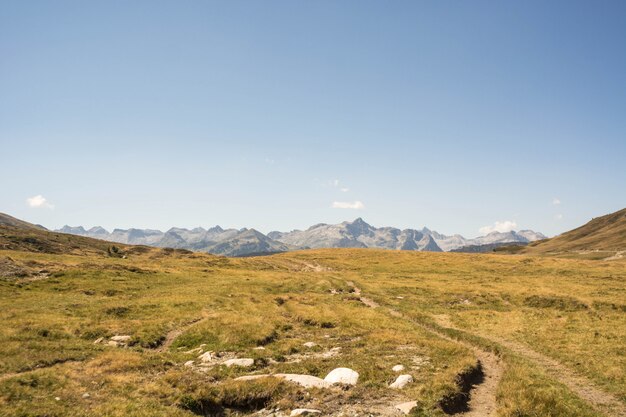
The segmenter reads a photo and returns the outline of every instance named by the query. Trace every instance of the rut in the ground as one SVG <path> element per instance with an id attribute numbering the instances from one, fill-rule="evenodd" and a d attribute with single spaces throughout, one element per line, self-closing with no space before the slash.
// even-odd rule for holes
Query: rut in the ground
<path id="1" fill-rule="evenodd" d="M 184 326 L 170 330 L 167 334 L 164 341 L 154 350 L 158 352 L 163 352 L 167 351 L 178 337 L 191 327 L 207 319 L 208 317 L 207 313 L 203 311 L 202 317 L 194 319 L 184 325 Z"/>
<path id="2" fill-rule="evenodd" d="M 626 405 L 613 395 L 602 390 L 589 380 L 582 376 L 575 373 L 564 365 L 554 359 L 533 350 L 526 346 L 516 342 L 489 335 L 477 334 L 477 335 L 507 348 L 544 370 L 552 377 L 566 386 L 577 395 L 595 408 L 608 416 L 617 417 L 626 417 Z M 465 331 L 454 326 L 447 315 L 434 316 L 436 321 L 440 326 Z"/>
<path id="3" fill-rule="evenodd" d="M 416 322 L 411 321 L 416 325 L 439 337 L 454 343 L 462 345 L 472 350 L 480 364 L 482 372 L 482 377 L 480 381 L 472 385 L 469 391 L 469 402 L 467 402 L 467 410 L 453 413 L 456 416 L 471 417 L 492 417 L 496 416 L 496 396 L 497 388 L 503 372 L 503 364 L 498 356 L 490 352 L 481 349 L 468 343 L 454 339 L 445 334 L 434 329 Z M 347 281 L 346 284 L 353 288 L 355 295 L 359 297 L 360 301 L 364 304 L 372 308 L 379 307 L 379 304 L 374 301 L 363 296 L 360 288 L 355 285 L 353 281 Z M 393 309 L 389 309 L 390 313 L 396 317 L 403 317 L 402 313 Z"/>

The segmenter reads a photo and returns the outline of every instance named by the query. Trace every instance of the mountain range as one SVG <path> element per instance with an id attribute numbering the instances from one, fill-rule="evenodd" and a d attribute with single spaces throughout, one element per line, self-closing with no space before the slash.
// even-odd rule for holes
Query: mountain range
<path id="1" fill-rule="evenodd" d="M 468 239 L 458 234 L 447 236 L 428 229 L 400 229 L 392 227 L 373 227 L 360 218 L 350 222 L 346 221 L 339 224 L 317 224 L 305 230 L 294 230 L 290 232 L 273 231 L 266 235 L 254 229 L 224 229 L 218 226 L 207 229 L 200 227 L 192 229 L 172 228 L 165 232 L 151 229 L 114 229 L 111 233 L 99 226 L 90 228 L 65 226 L 55 232 L 89 237 L 126 244 L 135 244 L 193 250 L 228 256 L 247 256 L 310 248 L 375 248 L 403 250 L 441 252 L 445 251 L 461 251 L 467 247 L 476 252 L 483 246 L 490 247 L 507 243 L 524 244 L 546 238 L 543 234 L 529 230 L 503 232 L 495 232 L 473 239 Z"/>

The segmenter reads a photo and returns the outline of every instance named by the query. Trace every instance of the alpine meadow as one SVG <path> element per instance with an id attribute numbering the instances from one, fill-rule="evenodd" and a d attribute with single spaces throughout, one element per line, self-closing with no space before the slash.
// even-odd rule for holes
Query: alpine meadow
<path id="1" fill-rule="evenodd" d="M 179 1 L 9 0 L 0 3 L 0 417 L 626 417 L 626 2 L 620 0 L 487 1 L 377 0 L 227 0 Z"/>

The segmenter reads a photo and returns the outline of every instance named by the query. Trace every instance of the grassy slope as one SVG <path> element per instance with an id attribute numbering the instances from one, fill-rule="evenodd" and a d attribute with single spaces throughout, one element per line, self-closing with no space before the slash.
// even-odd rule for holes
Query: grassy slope
<path id="1" fill-rule="evenodd" d="M 626 401 L 626 360 L 623 355 L 626 337 L 626 263 L 622 260 L 602 262 L 546 258 L 337 249 L 296 252 L 261 258 L 227 259 L 209 255 L 148 248 L 123 248 L 125 258 L 110 255 L 104 242 L 78 239 L 67 244 L 52 240 L 53 254 L 6 250 L 0 251 L 0 271 L 23 271 L 0 278 L 0 386 L 0 415 L 194 415 L 185 409 L 204 404 L 240 405 L 257 401 L 280 405 L 284 409 L 305 404 L 329 411 L 346 404 L 419 400 L 422 415 L 441 415 L 435 404 L 445 394 L 455 390 L 454 376 L 475 361 L 467 348 L 433 335 L 412 323 L 446 315 L 448 320 L 472 334 L 494 336 L 525 344 L 558 360 Z M 499 416 L 588 416 L 599 415 L 536 366 L 515 355 L 506 354 L 506 371 L 498 391 Z M 341 392 L 313 391 L 309 397 L 303 389 L 273 381 L 232 383 L 232 377 L 253 372 L 298 372 L 321 376 L 337 366 L 348 366 L 362 373 L 357 388 Z M 239 357 L 256 357 L 255 371 L 217 367 L 202 375 L 181 365 L 197 355 L 183 353 L 204 343 L 209 350 L 236 352 Z M 417 382 L 400 394 L 385 388 L 395 377 L 389 368 L 398 363 L 411 367 L 416 359 L 424 363 L 411 371 Z M 340 346 L 342 355 L 325 359 L 305 356 L 299 363 L 288 359 L 308 353 L 302 344 L 308 341 L 318 342 L 317 353 Z M 117 334 L 132 335 L 133 347 L 119 348 L 92 343 L 95 339 Z M 348 281 L 352 281 L 382 306 L 373 310 L 361 304 L 350 292 Z M 174 329 L 183 330 L 166 352 L 154 349 Z M 391 316 L 388 307 L 404 312 L 403 318 Z M 253 350 L 262 343 L 266 350 Z"/>
<path id="2" fill-rule="evenodd" d="M 529 245 L 522 253 L 540 254 L 578 251 L 598 250 L 601 251 L 615 251 L 626 250 L 626 208 L 620 211 L 596 218 L 582 226 L 553 238 Z"/>

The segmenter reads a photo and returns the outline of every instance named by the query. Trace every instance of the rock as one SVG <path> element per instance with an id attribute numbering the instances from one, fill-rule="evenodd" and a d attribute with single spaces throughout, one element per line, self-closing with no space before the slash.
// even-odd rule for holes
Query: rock
<path id="1" fill-rule="evenodd" d="M 202 348 L 198 347 L 196 348 L 195 348 L 188 350 L 183 353 L 188 354 L 202 353 Z"/>
<path id="2" fill-rule="evenodd" d="M 297 408 L 299 409 L 294 409 L 290 414 L 291 417 L 298 416 L 316 415 L 320 415 L 321 411 L 319 410 L 311 409 Z"/>
<path id="3" fill-rule="evenodd" d="M 110 338 L 111 341 L 120 342 L 124 343 L 129 341 L 131 340 L 131 336 L 127 335 L 117 335 Z"/>
<path id="4" fill-rule="evenodd" d="M 87 399 L 90 398 L 90 394 L 88 393 L 84 393 L 82 396 L 83 399 Z"/>
<path id="5" fill-rule="evenodd" d="M 249 367 L 253 365 L 254 364 L 254 360 L 250 358 L 242 358 L 238 359 L 232 359 L 226 360 L 223 364 L 228 367 L 236 366 L 243 367 Z"/>
<path id="6" fill-rule="evenodd" d="M 206 352 L 198 356 L 198 360 L 199 358 L 203 363 L 210 362 L 213 360 L 213 352 Z"/>
<path id="7" fill-rule="evenodd" d="M 55 401 L 59 401 L 62 399 L 59 397 L 55 397 L 55 399 L 54 397 Z"/>
<path id="8" fill-rule="evenodd" d="M 274 376 L 300 385 L 306 388 L 310 388 L 314 387 L 317 388 L 329 388 L 332 384 L 320 378 L 313 376 L 309 375 L 293 374 L 275 374 Z"/>
<path id="9" fill-rule="evenodd" d="M 194 365 L 194 361 L 192 360 L 190 360 L 184 363 L 185 368 L 186 367 L 192 367 Z"/>
<path id="10" fill-rule="evenodd" d="M 92 343 L 96 344 L 99 344 L 103 342 L 104 338 L 102 337 L 101 337 L 97 339 Z"/>
<path id="11" fill-rule="evenodd" d="M 253 348 L 253 350 L 265 350 L 266 348 L 262 346 L 258 346 L 258 347 Z"/>
<path id="12" fill-rule="evenodd" d="M 412 383 L 414 380 L 412 376 L 407 374 L 405 374 L 397 377 L 397 379 L 388 387 L 390 388 L 397 389 L 401 389 L 403 388 L 410 383 Z"/>
<path id="13" fill-rule="evenodd" d="M 258 375 L 249 375 L 238 377 L 233 380 L 238 381 L 245 381 L 254 380 L 262 378 L 270 377 L 273 375 L 267 374 L 260 374 Z"/>
<path id="14" fill-rule="evenodd" d="M 336 368 L 329 373 L 323 380 L 331 384 L 337 384 L 335 383 L 350 385 L 356 385 L 359 375 L 356 371 L 348 368 Z"/>
<path id="15" fill-rule="evenodd" d="M 302 345 L 308 348 L 312 348 L 316 346 L 317 346 L 317 344 L 313 342 L 307 342 Z"/>
<path id="16" fill-rule="evenodd" d="M 120 345 L 121 344 L 115 341 L 109 341 L 108 340 L 107 345 L 116 347 Z"/>
<path id="17" fill-rule="evenodd" d="M 393 365 L 392 370 L 395 372 L 400 372 L 404 370 L 406 368 L 403 365 L 399 364 L 394 366 Z"/>
<path id="18" fill-rule="evenodd" d="M 395 408 L 402 412 L 402 413 L 408 415 L 416 406 L 417 408 L 417 401 L 410 401 L 412 402 L 407 402 L 396 405 Z"/>

